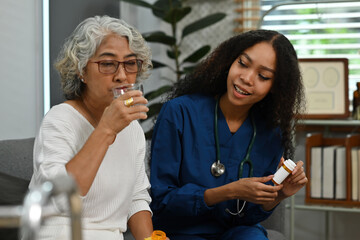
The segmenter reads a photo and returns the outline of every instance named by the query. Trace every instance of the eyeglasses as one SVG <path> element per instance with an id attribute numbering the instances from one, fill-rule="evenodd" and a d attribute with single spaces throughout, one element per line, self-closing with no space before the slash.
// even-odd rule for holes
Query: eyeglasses
<path id="1" fill-rule="evenodd" d="M 93 62 L 90 63 L 97 63 L 99 72 L 105 74 L 112 74 L 116 73 L 120 64 L 122 64 L 124 69 L 126 73 L 138 73 L 141 69 L 143 61 L 138 59 L 133 59 L 135 60 L 131 60 L 122 62 L 115 60 L 104 60 Z"/>

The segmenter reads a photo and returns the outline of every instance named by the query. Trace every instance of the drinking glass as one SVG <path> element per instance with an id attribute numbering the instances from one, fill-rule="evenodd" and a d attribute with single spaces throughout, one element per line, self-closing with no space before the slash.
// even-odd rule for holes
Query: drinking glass
<path id="1" fill-rule="evenodd" d="M 116 87 L 111 90 L 113 90 L 114 98 L 118 98 L 121 94 L 122 95 L 127 92 L 133 90 L 140 90 L 144 95 L 143 84 L 141 83 L 132 83 L 130 84 L 123 84 Z"/>

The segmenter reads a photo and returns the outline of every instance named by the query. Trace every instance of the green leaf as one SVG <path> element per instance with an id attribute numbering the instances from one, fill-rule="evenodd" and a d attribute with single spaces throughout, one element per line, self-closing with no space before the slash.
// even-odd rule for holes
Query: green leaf
<path id="1" fill-rule="evenodd" d="M 174 59 L 178 58 L 180 55 L 181 53 L 178 49 L 177 54 L 177 56 L 175 52 L 176 51 L 170 50 L 166 50 L 166 53 L 169 58 Z"/>
<path id="2" fill-rule="evenodd" d="M 145 93 L 145 98 L 149 100 L 155 99 L 156 97 L 160 96 L 165 93 L 169 92 L 172 88 L 172 86 L 170 85 L 166 85 L 164 86 L 163 86 L 157 89 L 146 94 Z"/>
<path id="3" fill-rule="evenodd" d="M 163 20 L 169 23 L 174 24 L 178 22 L 184 18 L 187 15 L 192 11 L 191 7 L 185 7 L 181 8 L 177 8 L 173 9 L 165 16 Z"/>
<path id="4" fill-rule="evenodd" d="M 162 103 L 155 103 L 149 106 L 149 111 L 147 113 L 148 118 L 150 118 L 159 114 L 162 106 L 164 104 Z"/>
<path id="5" fill-rule="evenodd" d="M 125 2 L 139 6 L 140 6 L 153 9 L 156 8 L 156 7 L 152 5 L 147 2 L 140 0 L 119 0 Z"/>
<path id="6" fill-rule="evenodd" d="M 167 65 L 162 63 L 155 60 L 152 60 L 153 68 L 154 69 L 160 68 L 163 67 L 170 67 Z"/>
<path id="7" fill-rule="evenodd" d="M 145 133 L 145 138 L 148 140 L 152 139 L 153 132 L 153 128 L 151 129 Z"/>
<path id="8" fill-rule="evenodd" d="M 181 76 L 187 72 L 185 71 L 180 70 L 175 73 Z"/>
<path id="9" fill-rule="evenodd" d="M 182 34 L 182 38 L 194 32 L 207 27 L 218 22 L 223 19 L 226 15 L 227 14 L 221 13 L 214 13 L 216 14 L 212 14 L 201 19 L 196 21 L 189 25 L 184 28 Z"/>
<path id="10" fill-rule="evenodd" d="M 172 50 L 167 50 L 166 53 L 167 51 L 167 56 L 172 59 L 175 59 L 176 57 L 176 55 L 174 51 Z"/>
<path id="11" fill-rule="evenodd" d="M 161 43 L 167 45 L 171 46 L 175 44 L 176 43 L 176 39 L 174 37 L 166 35 L 164 32 L 158 31 L 156 32 L 148 33 L 144 33 L 143 36 L 146 41 L 151 42 Z"/>
<path id="12" fill-rule="evenodd" d="M 191 72 L 195 69 L 197 65 L 193 65 L 195 66 L 191 66 L 185 67 L 183 69 L 183 73 L 187 74 Z"/>
<path id="13" fill-rule="evenodd" d="M 175 8 L 181 8 L 182 6 L 181 0 L 171 0 L 173 1 L 165 0 L 159 0 L 154 3 L 153 14 L 157 17 L 164 20 L 164 21 L 168 22 L 168 21 L 164 19 L 169 19 L 169 15 L 171 15 L 171 10 Z"/>
<path id="14" fill-rule="evenodd" d="M 193 53 L 185 59 L 182 61 L 185 62 L 195 63 L 197 62 L 209 52 L 211 48 L 209 45 L 207 45 L 200 48 Z"/>

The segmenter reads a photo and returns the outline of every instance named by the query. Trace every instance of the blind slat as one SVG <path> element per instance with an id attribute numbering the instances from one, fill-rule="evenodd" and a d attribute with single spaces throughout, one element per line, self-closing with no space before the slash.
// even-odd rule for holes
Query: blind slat
<path id="1" fill-rule="evenodd" d="M 278 31 L 291 30 L 291 31 L 296 30 L 311 30 L 330 29 L 341 29 L 348 28 L 346 29 L 356 28 L 360 28 L 360 22 L 352 23 L 332 23 L 316 24 L 312 23 L 307 25 L 304 21 L 304 23 L 294 24 L 289 24 L 287 25 L 283 24 L 279 25 L 263 25 L 262 28 L 266 28 L 270 26 L 271 26 L 271 28 Z"/>
<path id="2" fill-rule="evenodd" d="M 295 20 L 318 20 L 319 18 L 323 20 L 328 19 L 341 19 L 348 18 L 346 19 L 356 18 L 360 18 L 360 12 L 355 12 L 357 13 L 343 13 L 323 14 L 304 14 L 300 15 L 288 14 L 275 15 L 267 16 L 263 19 L 266 21 L 273 21 L 288 20 L 290 19 L 294 21 Z"/>
<path id="3" fill-rule="evenodd" d="M 298 35 L 288 34 L 287 37 L 290 40 L 300 40 L 319 39 L 360 39 L 360 33 L 335 33 L 331 34 L 304 34 Z"/>
<path id="4" fill-rule="evenodd" d="M 332 49 L 332 50 L 339 49 L 356 49 L 356 48 L 360 49 L 360 44 L 305 44 L 301 45 L 302 44 L 298 45 L 294 45 L 295 49 Z"/>

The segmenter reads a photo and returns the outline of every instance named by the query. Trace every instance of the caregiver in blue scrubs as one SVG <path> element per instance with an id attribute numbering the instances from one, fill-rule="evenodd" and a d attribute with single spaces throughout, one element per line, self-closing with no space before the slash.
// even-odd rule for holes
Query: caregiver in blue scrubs
<path id="1" fill-rule="evenodd" d="M 266 230 L 258 223 L 269 217 L 276 206 L 283 200 L 299 191 L 308 181 L 303 170 L 303 161 L 298 161 L 295 170 L 280 186 L 271 184 L 272 176 L 284 159 L 293 158 L 294 150 L 291 139 L 294 137 L 295 117 L 302 109 L 303 90 L 296 52 L 287 38 L 278 32 L 267 30 L 254 30 L 233 37 L 219 45 L 199 66 L 196 70 L 177 83 L 167 102 L 163 105 L 154 129 L 151 152 L 151 172 L 150 176 L 154 227 L 163 229 L 172 240 L 213 239 L 225 240 L 252 239 L 267 239 Z"/>

